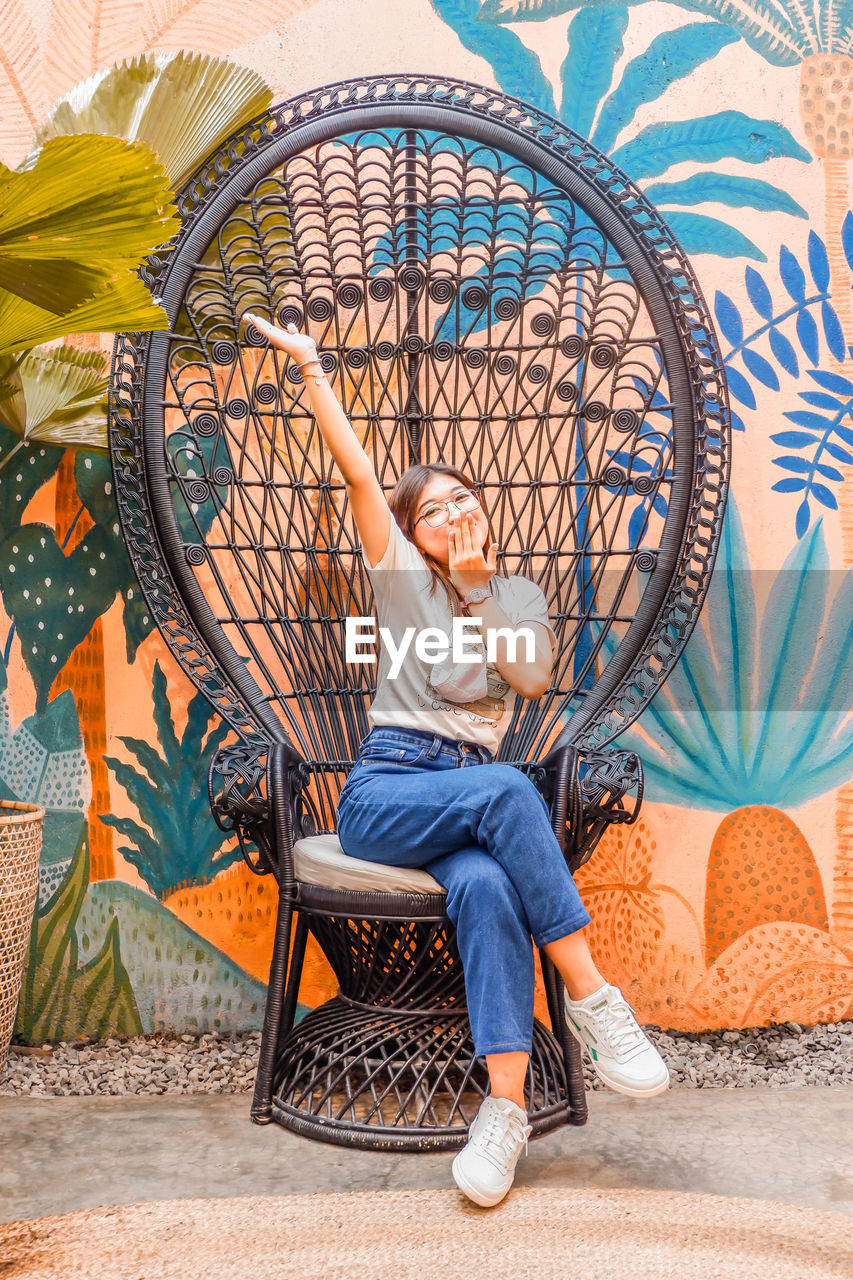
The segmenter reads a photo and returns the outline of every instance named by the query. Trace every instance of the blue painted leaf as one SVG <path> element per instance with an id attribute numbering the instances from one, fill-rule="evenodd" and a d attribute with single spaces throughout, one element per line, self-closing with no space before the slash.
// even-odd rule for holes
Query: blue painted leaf
<path id="1" fill-rule="evenodd" d="M 583 136 L 589 138 L 596 111 L 603 96 L 609 90 L 613 77 L 613 68 L 623 52 L 622 37 L 628 25 L 628 13 L 626 8 L 617 6 L 612 8 L 582 8 L 571 22 L 568 31 L 569 50 L 561 69 L 562 98 L 560 112 L 564 122 Z"/>
<path id="2" fill-rule="evenodd" d="M 798 394 L 804 402 L 815 407 L 826 409 L 834 413 L 843 408 L 843 402 L 837 398 L 821 392 L 802 392 Z"/>
<path id="3" fill-rule="evenodd" d="M 792 455 L 783 455 L 772 459 L 775 464 L 786 470 L 801 474 L 810 474 L 812 471 L 812 465 L 807 459 Z"/>
<path id="4" fill-rule="evenodd" d="M 802 538 L 809 528 L 810 520 L 810 509 L 807 497 L 800 504 L 797 511 L 795 523 L 795 530 L 797 538 Z"/>
<path id="5" fill-rule="evenodd" d="M 726 366 L 726 376 L 730 392 L 733 397 L 748 408 L 752 409 L 756 407 L 755 396 L 747 379 L 737 369 Z"/>
<path id="6" fill-rule="evenodd" d="M 811 314 L 805 310 L 801 310 L 797 316 L 796 329 L 798 339 L 808 359 L 813 363 L 817 363 L 819 359 L 819 346 L 817 325 Z"/>
<path id="7" fill-rule="evenodd" d="M 745 282 L 748 295 L 757 313 L 764 319 L 770 319 L 773 314 L 773 306 L 771 294 L 765 282 L 761 276 L 754 268 L 747 266 L 745 270 Z"/>
<path id="8" fill-rule="evenodd" d="M 743 337 L 743 325 L 741 316 L 734 302 L 725 294 L 718 290 L 715 296 L 714 310 L 721 332 L 728 342 L 733 346 L 739 345 Z"/>
<path id="9" fill-rule="evenodd" d="M 479 0 L 430 0 L 438 16 L 453 29 L 465 47 L 489 62 L 495 73 L 496 80 L 504 92 L 523 99 L 552 115 L 557 115 L 551 87 L 542 70 L 540 61 L 512 31 L 477 20 L 481 17 Z"/>
<path id="10" fill-rule="evenodd" d="M 811 486 L 811 494 L 824 506 L 833 510 L 837 510 L 837 500 L 830 490 L 821 484 L 816 483 Z"/>
<path id="11" fill-rule="evenodd" d="M 741 352 L 744 363 L 751 374 L 771 390 L 778 391 L 779 387 L 778 377 L 769 362 L 763 357 L 746 346 Z"/>
<path id="12" fill-rule="evenodd" d="M 829 424 L 829 420 L 821 415 L 808 410 L 797 410 L 793 411 L 784 411 L 783 416 L 797 425 L 809 428 L 824 434 Z"/>
<path id="13" fill-rule="evenodd" d="M 779 266 L 783 284 L 793 301 L 801 305 L 805 300 L 806 293 L 804 273 L 793 253 L 783 244 L 780 249 Z"/>
<path id="14" fill-rule="evenodd" d="M 777 482 L 772 486 L 772 490 L 786 493 L 799 492 L 806 488 L 807 482 L 803 479 L 786 478 Z"/>
<path id="15" fill-rule="evenodd" d="M 681 181 L 655 183 L 645 189 L 646 196 L 657 205 L 693 205 L 710 202 L 737 207 L 747 207 L 765 211 L 786 213 L 793 216 L 808 217 L 807 211 L 786 192 L 764 181 L 750 177 L 741 177 L 713 172 L 701 172 Z M 598 144 L 598 132 L 594 139 Z"/>
<path id="16" fill-rule="evenodd" d="M 820 441 L 820 437 L 809 432 L 795 431 L 783 431 L 770 436 L 771 441 L 786 448 L 803 448 Z"/>
<path id="17" fill-rule="evenodd" d="M 726 222 L 699 214 L 665 211 L 666 221 L 686 252 L 691 255 L 706 253 L 728 258 L 745 257 L 760 261 L 767 261 L 766 256 L 757 246 L 738 230 Z"/>
<path id="18" fill-rule="evenodd" d="M 791 375 L 795 377 L 799 377 L 799 368 L 796 353 L 791 343 L 778 329 L 772 328 L 769 333 L 769 339 L 771 350 L 778 363 Z"/>
<path id="19" fill-rule="evenodd" d="M 666 500 L 662 494 L 658 493 L 654 499 L 653 506 L 656 513 L 665 517 L 668 509 Z"/>
<path id="20" fill-rule="evenodd" d="M 725 158 L 732 158 L 756 164 L 778 157 L 789 157 L 809 163 L 811 156 L 795 139 L 788 129 L 777 122 L 759 120 L 735 111 L 726 111 L 703 117 L 651 124 L 612 153 L 612 160 L 636 180 L 657 176 L 674 165 L 685 162 L 712 163 Z"/>
<path id="21" fill-rule="evenodd" d="M 843 482 L 843 475 L 835 468 L 823 463 L 816 463 L 816 470 L 828 479 L 838 482 Z"/>
<path id="22" fill-rule="evenodd" d="M 643 534 L 648 516 L 645 503 L 639 503 L 633 512 L 629 521 L 628 536 L 629 545 L 633 547 L 639 545 Z"/>
<path id="23" fill-rule="evenodd" d="M 823 293 L 828 292 L 830 276 L 828 259 L 824 243 L 814 230 L 810 230 L 808 240 L 808 256 L 809 266 L 813 279 L 818 290 Z"/>
<path id="24" fill-rule="evenodd" d="M 837 460 L 843 463 L 849 464 L 853 463 L 853 454 L 828 440 L 824 445 L 824 450 Z"/>
<path id="25" fill-rule="evenodd" d="M 723 15 L 742 38 L 768 62 L 776 66 L 798 66 L 810 45 L 805 45 L 795 38 L 798 29 L 789 13 L 796 14 L 800 22 L 800 6 L 779 6 L 781 14 L 767 4 L 723 5 L 712 0 L 690 0 L 690 4 L 681 5 L 718 18 Z M 546 20 L 573 10 L 583 5 L 608 4 L 612 0 L 485 0 L 480 10 L 480 21 L 496 24 Z M 829 38 L 822 33 L 821 38 L 827 42 L 819 47 L 830 47 Z M 641 4 L 644 0 L 625 0 L 630 5 Z M 843 16 L 836 20 L 843 23 Z M 813 38 L 809 29 L 808 38 Z"/>
<path id="26" fill-rule="evenodd" d="M 838 436 L 847 443 L 853 446 L 853 430 L 837 425 L 834 430 Z"/>
<path id="27" fill-rule="evenodd" d="M 853 269 L 853 214 L 848 210 L 843 221 L 841 235 L 842 241 L 842 245 L 848 265 Z"/>
<path id="28" fill-rule="evenodd" d="M 617 86 L 603 104 L 593 140 L 602 151 L 611 152 L 619 133 L 634 117 L 638 108 L 659 98 L 669 86 L 712 58 L 727 44 L 738 38 L 738 33 L 725 27 L 702 22 L 688 24 L 655 37 L 644 52 L 627 63 Z"/>
<path id="29" fill-rule="evenodd" d="M 740 417 L 734 410 L 730 409 L 730 414 L 732 429 L 739 431 L 745 431 L 745 425 L 743 421 Z"/>
<path id="30" fill-rule="evenodd" d="M 829 302 L 824 301 L 821 305 L 821 315 L 825 334 L 828 346 L 832 355 L 839 361 L 843 360 L 845 356 L 845 349 L 843 333 L 836 312 Z"/>
<path id="31" fill-rule="evenodd" d="M 808 371 L 810 377 L 826 390 L 835 392 L 846 397 L 853 397 L 853 382 L 842 376 L 825 370 L 815 369 Z"/>

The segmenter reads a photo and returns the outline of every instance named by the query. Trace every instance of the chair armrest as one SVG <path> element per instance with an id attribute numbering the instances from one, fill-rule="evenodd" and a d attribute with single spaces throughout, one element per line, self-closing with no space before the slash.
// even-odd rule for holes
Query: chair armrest
<path id="1" fill-rule="evenodd" d="M 572 872 L 588 860 L 609 824 L 633 824 L 639 816 L 644 784 L 641 760 L 634 752 L 619 749 L 593 751 L 583 754 L 570 744 L 552 749 L 538 764 L 542 777 L 536 783 L 551 808 L 551 815 L 555 833 Z M 629 796 L 633 798 L 629 808 L 624 802 Z"/>
<path id="2" fill-rule="evenodd" d="M 237 833 L 242 855 L 248 866 L 258 875 L 273 873 L 279 884 L 292 879 L 292 842 L 302 836 L 316 833 L 310 813 L 301 802 L 301 793 L 310 776 L 308 766 L 288 744 L 252 739 L 229 744 L 219 749 L 212 760 L 208 776 L 208 795 L 214 819 L 222 831 Z M 289 848 L 281 848 L 281 838 L 276 836 L 276 816 L 285 813 Z M 284 791 L 275 804 L 271 803 L 271 767 L 275 762 L 275 775 Z M 257 855 L 252 858 L 248 843 L 255 845 Z"/>

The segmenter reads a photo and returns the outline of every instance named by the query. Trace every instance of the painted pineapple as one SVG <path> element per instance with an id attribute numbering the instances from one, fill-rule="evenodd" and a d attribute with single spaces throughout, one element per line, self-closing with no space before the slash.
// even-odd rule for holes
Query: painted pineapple
<path id="1" fill-rule="evenodd" d="M 805 58 L 801 64 L 800 83 L 800 113 L 808 142 L 815 155 L 824 160 L 848 162 L 853 154 L 853 60 L 844 55 L 817 53 Z"/>

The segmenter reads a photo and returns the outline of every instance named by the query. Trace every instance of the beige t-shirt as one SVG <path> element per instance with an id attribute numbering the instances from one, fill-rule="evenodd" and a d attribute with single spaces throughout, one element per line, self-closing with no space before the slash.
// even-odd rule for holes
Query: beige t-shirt
<path id="1" fill-rule="evenodd" d="M 445 593 L 439 585 L 431 596 L 432 575 L 418 548 L 408 540 L 392 517 L 389 543 L 381 560 L 371 569 L 365 557 L 365 567 L 374 592 L 376 621 L 377 691 L 367 715 L 370 726 L 388 725 L 425 730 L 451 739 L 482 745 L 496 755 L 511 718 L 517 694 L 493 665 L 486 662 L 485 695 L 470 702 L 459 702 L 444 696 L 431 679 L 440 668 L 418 657 L 412 640 L 397 676 L 390 680 L 391 652 L 379 639 L 379 628 L 387 628 L 399 649 L 406 628 L 439 627 L 445 635 L 451 635 L 452 615 Z M 549 629 L 554 649 L 557 640 L 551 627 L 544 593 L 538 585 L 523 576 L 500 577 L 494 574 L 490 583 L 495 598 L 516 629 L 526 623 L 539 623 Z M 478 664 L 466 664 L 461 678 L 468 684 L 470 670 Z M 523 660 L 526 651 L 523 637 L 517 648 L 518 660 Z M 470 640 L 466 645 L 466 652 L 477 652 Z M 485 651 L 481 649 L 480 668 L 485 661 Z M 476 606 L 469 611 L 476 616 Z"/>

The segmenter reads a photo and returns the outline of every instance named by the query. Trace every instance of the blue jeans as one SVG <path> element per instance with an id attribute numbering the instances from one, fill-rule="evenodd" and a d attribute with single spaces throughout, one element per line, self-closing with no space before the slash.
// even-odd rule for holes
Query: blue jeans
<path id="1" fill-rule="evenodd" d="M 590 921 L 552 828 L 548 806 L 534 784 L 514 766 L 493 762 L 488 750 L 418 730 L 381 726 L 372 729 L 361 744 L 360 755 L 346 781 L 338 804 L 338 838 L 349 856 L 389 865 L 424 868 L 447 890 L 446 913 L 456 927 L 470 1021 L 477 1056 L 514 1051 L 531 1052 L 534 1002 L 534 963 L 531 939 L 540 948 L 587 925 Z"/>

